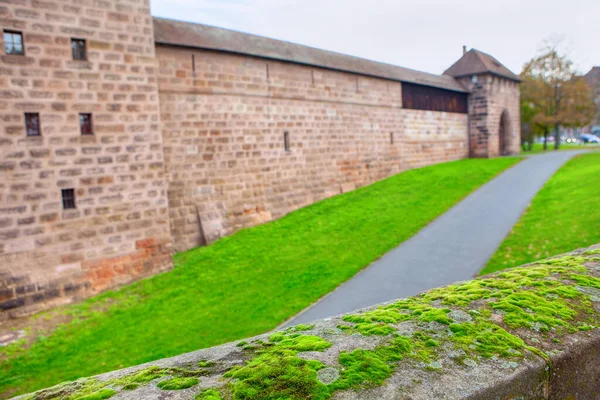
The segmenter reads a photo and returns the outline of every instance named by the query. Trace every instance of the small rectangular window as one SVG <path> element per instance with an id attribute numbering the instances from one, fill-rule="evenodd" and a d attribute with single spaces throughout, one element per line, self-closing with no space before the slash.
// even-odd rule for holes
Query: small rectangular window
<path id="1" fill-rule="evenodd" d="M 394 133 L 392 132 L 390 132 L 390 143 L 393 144 L 394 144 Z"/>
<path id="2" fill-rule="evenodd" d="M 72 38 L 71 40 L 72 54 L 74 60 L 87 60 L 86 41 L 83 39 L 76 39 Z"/>
<path id="3" fill-rule="evenodd" d="M 4 37 L 5 53 L 8 55 L 24 55 L 24 49 L 23 42 L 22 33 L 13 31 L 8 31 L 4 30 Z"/>
<path id="4" fill-rule="evenodd" d="M 92 122 L 92 115 L 89 113 L 82 113 L 80 114 L 79 115 L 79 119 L 80 131 L 82 135 L 93 135 Z"/>
<path id="5" fill-rule="evenodd" d="M 285 131 L 287 132 L 284 132 L 284 147 L 286 152 L 289 152 L 290 150 L 290 145 L 289 132 Z"/>
<path id="6" fill-rule="evenodd" d="M 67 210 L 68 209 L 74 209 L 76 208 L 75 201 L 75 196 L 74 189 L 62 189 L 62 197 L 63 209 Z"/>
<path id="7" fill-rule="evenodd" d="M 27 136 L 41 136 L 40 122 L 40 118 L 38 113 L 25 113 L 25 117 L 26 133 Z"/>

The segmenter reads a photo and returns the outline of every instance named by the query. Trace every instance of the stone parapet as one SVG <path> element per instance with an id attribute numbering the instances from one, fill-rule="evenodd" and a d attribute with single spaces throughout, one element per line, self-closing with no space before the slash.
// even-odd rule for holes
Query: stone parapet
<path id="1" fill-rule="evenodd" d="M 600 345 L 600 245 L 543 261 L 430 291 L 412 298 L 390 302 L 343 315 L 229 344 L 69 383 L 21 397 L 25 399 L 69 398 L 162 399 L 379 399 L 600 399 L 600 354 L 597 350 Z"/>

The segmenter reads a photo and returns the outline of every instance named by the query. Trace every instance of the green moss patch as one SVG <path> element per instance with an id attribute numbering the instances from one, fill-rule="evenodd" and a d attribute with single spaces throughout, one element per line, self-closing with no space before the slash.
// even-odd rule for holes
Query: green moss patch
<path id="1" fill-rule="evenodd" d="M 517 356 L 522 357 L 521 350 L 529 347 L 518 337 L 511 334 L 502 328 L 494 324 L 484 321 L 479 320 L 476 322 L 450 325 L 450 329 L 454 334 L 451 339 L 460 349 L 464 350 L 467 354 L 471 353 L 477 356 L 488 358 L 495 356 L 508 357 Z"/>
<path id="2" fill-rule="evenodd" d="M 339 380 L 333 384 L 333 389 L 345 389 L 353 387 L 381 385 L 393 372 L 393 368 L 389 363 L 387 355 L 384 351 L 369 351 L 360 349 L 349 353 L 342 353 L 339 358 L 339 362 L 344 369 Z"/>
<path id="3" fill-rule="evenodd" d="M 366 335 L 391 335 L 402 322 L 409 321 L 422 325 L 433 322 L 447 326 L 450 333 L 439 338 L 429 337 L 418 331 L 411 337 L 413 349 L 417 349 L 423 361 L 431 358 L 425 349 L 438 347 L 443 342 L 448 342 L 457 348 L 474 357 L 522 357 L 525 349 L 548 359 L 540 350 L 527 344 L 512 331 L 524 328 L 539 333 L 551 333 L 555 338 L 570 333 L 592 329 L 600 325 L 600 319 L 591 306 L 590 299 L 595 299 L 584 288 L 600 288 L 600 278 L 589 275 L 584 263 L 598 260 L 581 256 L 566 256 L 540 262 L 536 266 L 509 270 L 495 276 L 432 290 L 420 296 L 403 300 L 368 312 L 343 317 L 343 321 L 354 324 L 343 328 Z M 467 313 L 462 310 L 453 310 L 444 306 L 469 308 L 472 303 L 481 303 Z M 583 287 L 574 287 L 576 283 Z"/>
<path id="4" fill-rule="evenodd" d="M 107 382 L 101 382 L 93 378 L 76 380 L 75 382 L 66 382 L 55 387 L 34 393 L 28 399 L 42 400 L 51 399 L 60 399 L 77 400 L 81 399 L 90 400 L 100 400 L 107 399 L 117 394 L 117 390 L 107 387 L 111 384 Z"/>
<path id="5" fill-rule="evenodd" d="M 223 398 L 218 390 L 214 389 L 205 389 L 200 392 L 195 398 L 195 400 L 222 400 Z"/>
<path id="6" fill-rule="evenodd" d="M 198 362 L 198 367 L 203 368 L 209 368 L 213 367 L 216 363 L 212 361 L 208 360 L 202 360 Z"/>
<path id="7" fill-rule="evenodd" d="M 98 391 L 91 394 L 85 395 L 81 397 L 78 397 L 75 399 L 80 400 L 101 400 L 108 399 L 118 393 L 117 392 L 117 391 L 110 389 L 102 389 Z"/>
<path id="8" fill-rule="evenodd" d="M 171 378 L 160 382 L 156 385 L 163 390 L 182 390 L 197 385 L 199 382 L 198 378 L 207 374 L 207 371 L 203 369 L 198 370 L 175 367 L 171 368 L 149 367 L 148 368 L 132 373 L 122 377 L 104 381 L 100 381 L 94 378 L 83 379 L 73 382 L 67 382 L 52 388 L 43 390 L 32 394 L 31 400 L 61 399 L 70 400 L 75 400 L 84 399 L 88 400 L 107 399 L 118 393 L 119 390 L 127 391 L 131 391 L 158 379 L 166 377 Z"/>
<path id="9" fill-rule="evenodd" d="M 288 331 L 298 332 L 307 331 L 314 329 L 315 325 L 313 324 L 301 324 L 288 328 Z"/>
<path id="10" fill-rule="evenodd" d="M 291 334 L 277 333 L 270 336 L 270 343 L 262 346 L 256 351 L 256 355 L 244 367 L 235 367 L 224 376 L 232 378 L 231 391 L 235 399 L 288 399 L 292 400 L 309 399 L 325 399 L 328 392 L 325 386 L 317 380 L 317 371 L 325 366 L 317 361 L 308 361 L 297 357 L 298 352 L 315 351 L 321 351 L 329 348 L 332 344 L 317 336 L 307 336 L 299 334 Z"/>
<path id="11" fill-rule="evenodd" d="M 174 378 L 159 382 L 157 386 L 161 389 L 166 390 L 181 390 L 189 388 L 194 386 L 198 384 L 199 380 L 195 378 Z"/>

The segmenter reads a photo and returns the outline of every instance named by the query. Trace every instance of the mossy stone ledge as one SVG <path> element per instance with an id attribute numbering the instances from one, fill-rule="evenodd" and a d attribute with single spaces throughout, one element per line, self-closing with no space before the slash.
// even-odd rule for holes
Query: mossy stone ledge
<path id="1" fill-rule="evenodd" d="M 90 378 L 81 379 L 19 397 L 25 399 L 185 399 L 224 400 L 329 399 L 600 399 L 600 301 L 600 245 L 473 280 L 435 289 L 417 296 L 371 307 L 349 314 L 167 359 Z"/>

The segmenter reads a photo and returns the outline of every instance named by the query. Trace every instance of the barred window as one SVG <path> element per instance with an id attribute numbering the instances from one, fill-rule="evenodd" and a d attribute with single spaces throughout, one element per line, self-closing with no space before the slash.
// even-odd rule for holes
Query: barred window
<path id="1" fill-rule="evenodd" d="M 74 60 L 87 60 L 86 41 L 83 39 L 78 39 L 72 38 L 71 40 L 72 54 Z"/>
<path id="2" fill-rule="evenodd" d="M 92 122 L 92 115 L 89 113 L 80 113 L 79 116 L 80 131 L 82 135 L 92 135 L 93 133 Z"/>
<path id="3" fill-rule="evenodd" d="M 5 53 L 8 55 L 24 55 L 24 49 L 23 42 L 22 33 L 14 31 L 8 31 L 4 30 L 4 37 Z"/>
<path id="4" fill-rule="evenodd" d="M 76 207 L 75 200 L 75 196 L 74 189 L 62 189 L 62 197 L 63 209 L 67 210 L 68 209 L 75 209 Z"/>
<path id="5" fill-rule="evenodd" d="M 26 133 L 27 136 L 41 136 L 40 122 L 40 118 L 38 113 L 25 113 L 25 117 Z"/>

